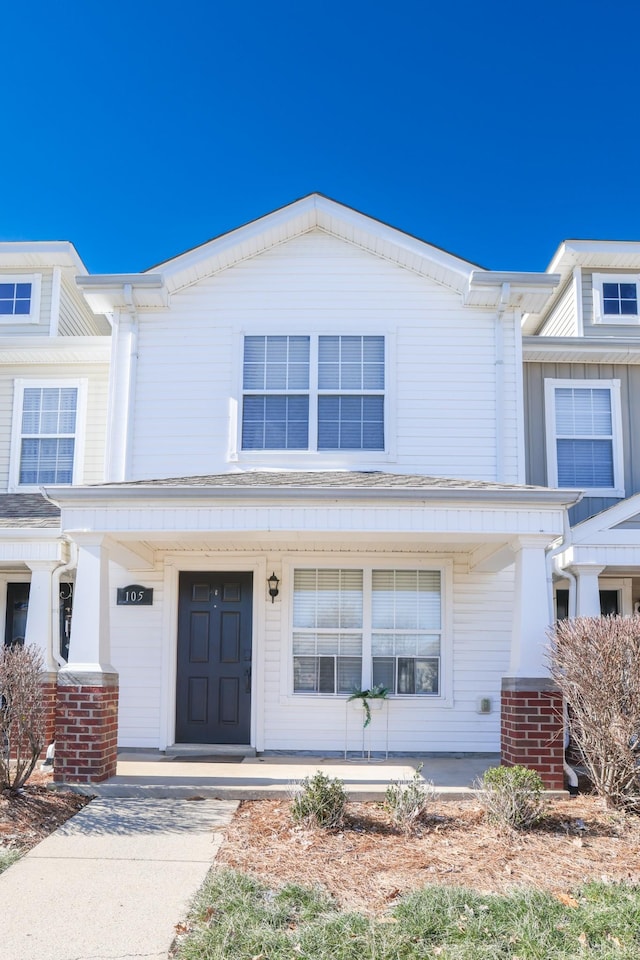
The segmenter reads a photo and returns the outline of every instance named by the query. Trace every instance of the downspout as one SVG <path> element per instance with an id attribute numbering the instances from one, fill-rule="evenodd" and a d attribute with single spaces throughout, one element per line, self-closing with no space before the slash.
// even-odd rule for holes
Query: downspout
<path id="1" fill-rule="evenodd" d="M 495 350 L 496 358 L 495 362 L 496 372 L 496 409 L 495 413 L 496 425 L 496 482 L 504 482 L 504 472 L 503 453 L 504 447 L 503 438 L 504 416 L 504 336 L 503 321 L 504 313 L 508 304 L 510 295 L 510 284 L 506 281 L 502 286 L 500 300 L 497 311 L 496 320 Z"/>
<path id="2" fill-rule="evenodd" d="M 574 618 L 576 610 L 576 577 L 571 572 L 560 567 L 558 556 L 569 547 L 572 541 L 568 510 L 565 509 L 563 516 L 563 533 L 561 541 L 546 553 L 547 573 L 547 592 L 549 608 L 549 622 L 553 623 L 555 619 L 555 612 L 553 608 L 553 572 L 569 580 L 569 616 Z M 578 792 L 578 778 L 576 772 L 566 761 L 566 751 L 569 745 L 570 737 L 567 703 L 563 702 L 563 769 L 568 781 L 570 795 L 575 796 Z"/>
<path id="3" fill-rule="evenodd" d="M 61 651 L 60 620 L 60 584 L 62 575 L 77 567 L 77 555 L 78 557 L 77 545 L 71 541 L 67 541 L 69 548 L 69 560 L 54 569 L 52 576 L 52 608 L 51 612 L 52 620 L 52 655 L 60 668 L 66 665 L 66 661 L 62 658 Z"/>
<path id="4" fill-rule="evenodd" d="M 130 318 L 131 332 L 128 394 L 126 426 L 125 460 L 122 479 L 126 481 L 129 477 L 133 442 L 132 436 L 133 432 L 133 420 L 135 401 L 138 351 L 138 318 L 133 299 L 132 284 L 124 284 L 123 295 L 125 300 L 127 312 Z"/>

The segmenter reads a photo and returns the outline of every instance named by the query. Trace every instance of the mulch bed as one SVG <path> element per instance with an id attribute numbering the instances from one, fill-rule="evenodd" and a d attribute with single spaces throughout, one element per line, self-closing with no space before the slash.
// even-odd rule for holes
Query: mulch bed
<path id="1" fill-rule="evenodd" d="M 51 780 L 51 774 L 34 773 L 20 793 L 13 793 L 8 791 L 0 792 L 0 847 L 18 849 L 24 852 L 34 846 L 87 804 L 91 798 L 68 791 L 48 790 L 45 784 Z"/>
<path id="2" fill-rule="evenodd" d="M 595 797 L 585 796 L 551 802 L 547 820 L 535 829 L 520 833 L 504 832 L 487 823 L 477 801 L 433 803 L 429 817 L 413 835 L 405 836 L 392 826 L 379 803 L 349 803 L 344 828 L 333 832 L 297 825 L 291 820 L 289 800 L 243 801 L 228 831 L 216 862 L 251 874 L 273 886 L 290 882 L 327 888 L 343 908 L 375 913 L 383 911 L 400 895 L 429 884 L 458 885 L 485 892 L 504 893 L 515 887 L 533 887 L 564 895 L 588 880 L 640 883 L 640 818 L 608 812 Z"/>

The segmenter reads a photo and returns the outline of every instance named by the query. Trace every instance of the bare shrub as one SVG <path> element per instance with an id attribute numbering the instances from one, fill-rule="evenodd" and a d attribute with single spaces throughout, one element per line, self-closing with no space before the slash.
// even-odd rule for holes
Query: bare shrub
<path id="1" fill-rule="evenodd" d="M 612 616 L 559 621 L 554 630 L 550 655 L 551 672 L 568 705 L 572 738 L 580 758 L 597 793 L 610 806 L 640 813 L 640 617 L 631 618 Z"/>
<path id="2" fill-rule="evenodd" d="M 540 776 L 535 770 L 519 765 L 509 767 L 503 766 L 488 769 L 475 785 L 478 799 L 489 821 L 500 827 L 525 830 L 535 825 L 544 817 L 546 806 L 543 796 L 544 785 Z"/>
<path id="3" fill-rule="evenodd" d="M 406 834 L 411 833 L 426 813 L 430 804 L 438 798 L 432 781 L 425 781 L 421 775 L 422 763 L 411 777 L 405 777 L 391 782 L 385 793 L 384 808 L 389 815 L 394 825 Z"/>
<path id="4" fill-rule="evenodd" d="M 44 665 L 40 652 L 34 646 L 0 646 L 0 789 L 16 791 L 24 784 L 34 769 L 45 742 L 45 717 L 41 686 L 41 675 Z"/>

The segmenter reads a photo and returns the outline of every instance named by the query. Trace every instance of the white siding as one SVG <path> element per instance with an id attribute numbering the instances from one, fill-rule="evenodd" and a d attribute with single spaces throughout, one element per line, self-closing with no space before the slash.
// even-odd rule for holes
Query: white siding
<path id="1" fill-rule="evenodd" d="M 460 294 L 316 230 L 172 295 L 169 311 L 140 315 L 131 479 L 223 472 L 237 465 L 228 456 L 236 438 L 235 419 L 240 413 L 242 334 L 326 333 L 385 334 L 388 346 L 387 384 L 389 452 L 384 454 L 240 453 L 237 466 L 316 469 L 336 467 L 379 469 L 492 480 L 496 478 L 496 353 L 495 314 L 463 306 Z M 517 480 L 517 424 L 514 326 L 509 327 L 505 340 L 505 394 L 502 405 L 505 435 L 503 480 Z"/>
<path id="2" fill-rule="evenodd" d="M 571 277 L 564 291 L 539 332 L 540 336 L 578 336 L 577 318 L 573 277 Z M 589 274 L 589 290 L 591 278 Z"/>
<path id="3" fill-rule="evenodd" d="M 59 319 L 58 330 L 59 336 L 79 336 L 108 335 L 111 329 L 105 318 L 93 314 L 73 281 L 73 275 L 66 275 L 63 279 L 60 294 Z"/>
<path id="4" fill-rule="evenodd" d="M 116 589 L 132 583 L 132 574 L 112 563 L 110 570 L 111 580 L 111 599 L 110 622 L 112 641 L 112 663 L 119 675 L 119 745 L 158 748 L 161 738 L 162 673 L 162 641 L 163 578 L 161 571 L 144 572 L 144 584 L 154 590 L 153 605 L 149 607 L 116 606 Z M 141 575 L 136 574 L 136 583 Z"/>
<path id="5" fill-rule="evenodd" d="M 498 752 L 500 737 L 500 679 L 508 671 L 513 599 L 513 567 L 499 574 L 469 574 L 466 555 L 453 555 L 452 595 L 449 599 L 450 634 L 445 640 L 450 652 L 453 698 L 447 705 L 430 698 L 398 698 L 389 700 L 389 749 L 395 751 Z M 164 747 L 163 705 L 171 715 L 174 703 L 166 704 L 164 664 L 176 662 L 176 624 L 163 642 L 164 596 L 160 556 L 156 571 L 133 574 L 113 565 L 111 569 L 111 612 L 112 662 L 120 677 L 119 744 L 131 747 Z M 362 717 L 341 698 L 294 697 L 288 686 L 291 651 L 289 620 L 290 584 L 282 579 L 283 557 L 277 553 L 265 554 L 266 568 L 281 577 L 281 598 L 272 605 L 262 583 L 254 583 L 259 603 L 264 603 L 264 627 L 254 631 L 255 653 L 262 666 L 264 712 L 256 718 L 265 750 L 300 751 L 344 751 L 346 732 L 350 751 L 362 748 Z M 116 587 L 139 581 L 154 589 L 153 607 L 116 607 Z M 401 559 L 379 552 L 374 566 L 387 568 L 428 559 L 424 554 L 406 552 Z M 386 747 L 384 713 L 375 714 L 371 731 L 371 748 L 377 750 Z M 334 566 L 339 562 L 334 555 L 307 554 L 302 547 L 293 563 Z M 492 698 L 492 712 L 486 716 L 476 713 L 479 696 Z M 257 554 L 247 552 L 247 569 Z M 180 556 L 174 556 L 171 562 L 180 570 Z M 185 565 L 193 566 L 193 553 Z M 238 554 L 234 554 L 234 570 L 238 564 Z M 440 553 L 434 564 L 447 557 Z"/>
<path id="6" fill-rule="evenodd" d="M 78 365 L 50 364 L 26 364 L 4 367 L 0 370 L 0 491 L 6 491 L 9 479 L 15 379 L 20 378 L 37 382 L 48 379 L 57 380 L 75 380 L 82 378 L 88 380 L 87 410 L 83 482 L 96 483 L 104 479 L 104 470 L 108 377 L 107 364 Z"/>

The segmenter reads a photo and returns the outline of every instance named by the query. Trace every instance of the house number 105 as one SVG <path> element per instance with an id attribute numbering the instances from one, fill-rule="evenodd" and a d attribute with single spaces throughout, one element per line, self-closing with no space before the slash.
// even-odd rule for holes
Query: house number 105
<path id="1" fill-rule="evenodd" d="M 147 588 L 138 584 L 132 584 L 117 590 L 117 605 L 152 605 L 153 601 L 153 588 Z"/>

